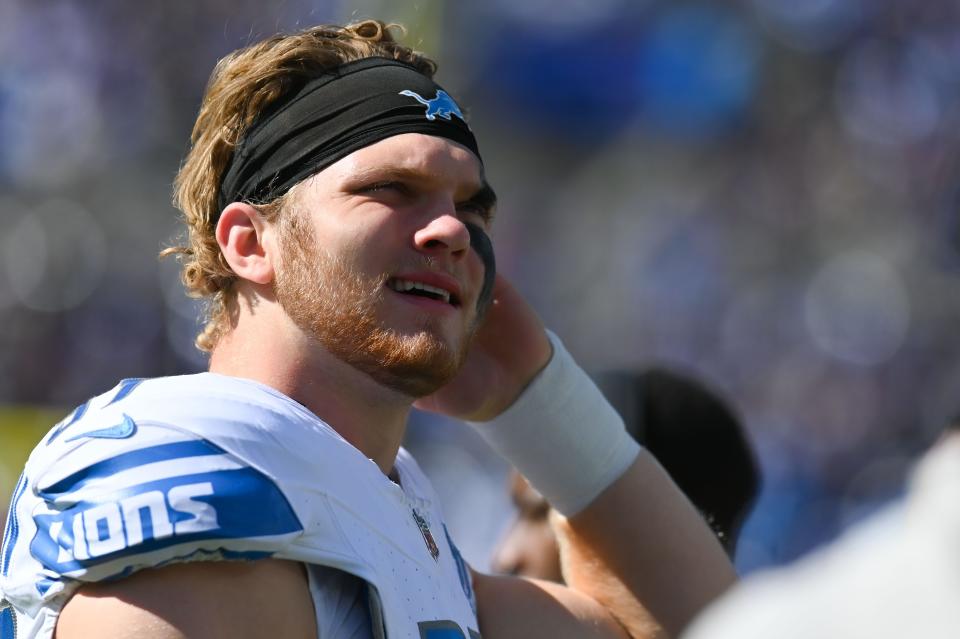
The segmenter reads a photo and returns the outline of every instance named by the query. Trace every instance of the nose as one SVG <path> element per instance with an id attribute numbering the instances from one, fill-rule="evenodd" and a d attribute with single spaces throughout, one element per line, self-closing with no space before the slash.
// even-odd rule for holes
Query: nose
<path id="1" fill-rule="evenodd" d="M 462 220 L 452 213 L 444 213 L 432 217 L 429 222 L 414 233 L 414 242 L 419 251 L 430 254 L 447 253 L 456 259 L 461 259 L 468 254 L 470 246 L 470 237 L 468 229 Z"/>

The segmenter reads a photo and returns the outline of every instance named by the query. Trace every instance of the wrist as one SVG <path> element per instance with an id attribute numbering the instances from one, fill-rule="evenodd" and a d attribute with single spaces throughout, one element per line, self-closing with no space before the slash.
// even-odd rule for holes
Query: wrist
<path id="1" fill-rule="evenodd" d="M 580 511 L 620 476 L 635 459 L 640 447 L 626 432 L 622 419 L 610 405 L 593 382 L 571 357 L 557 336 L 547 331 L 554 352 L 546 366 L 536 375 L 510 407 L 490 422 L 474 425 L 493 448 L 510 461 L 557 510 L 568 516 Z"/>

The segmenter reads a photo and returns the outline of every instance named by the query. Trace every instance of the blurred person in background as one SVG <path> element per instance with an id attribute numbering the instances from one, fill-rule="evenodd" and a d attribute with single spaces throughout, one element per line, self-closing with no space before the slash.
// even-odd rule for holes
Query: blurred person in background
<path id="1" fill-rule="evenodd" d="M 754 455 L 744 430 L 733 410 L 723 398 L 690 376 L 660 368 L 642 371 L 617 370 L 595 376 L 600 389 L 625 421 L 629 434 L 655 457 L 704 517 L 732 559 L 735 553 L 738 533 L 759 491 L 759 475 Z M 563 580 L 556 536 L 550 525 L 550 505 L 517 471 L 510 476 L 510 494 L 517 511 L 516 519 L 494 553 L 493 569 L 500 572 L 559 582 Z"/>
<path id="2" fill-rule="evenodd" d="M 754 574 L 705 611 L 684 635 L 685 639 L 808 639 L 901 639 L 908 636 L 926 639 L 950 639 L 960 636 L 960 449 L 960 422 L 954 420 L 941 438 L 914 468 L 905 496 L 844 533 L 840 538 L 789 566 Z"/>
<path id="3" fill-rule="evenodd" d="M 2 553 L 0 634 L 45 638 L 106 637 L 418 637 L 432 639 L 472 636 L 648 637 L 658 624 L 673 635 L 736 578 L 720 544 L 657 462 L 626 433 L 622 420 L 516 290 L 496 273 L 488 231 L 495 203 L 475 138 L 456 102 L 433 81 L 436 63 L 396 42 L 386 24 L 368 20 L 345 27 L 321 26 L 259 42 L 226 57 L 214 69 L 194 129 L 191 149 L 177 178 L 176 197 L 189 229 L 188 246 L 179 247 L 187 292 L 210 301 L 206 327 L 196 342 L 210 353 L 209 373 L 125 381 L 80 406 L 38 443 L 15 490 Z M 477 423 L 480 433 L 521 470 L 567 521 L 568 547 L 601 559 L 562 585 L 474 573 L 448 536 L 431 484 L 400 444 L 412 404 Z M 605 574 L 625 585 L 627 595 L 606 596 Z"/>

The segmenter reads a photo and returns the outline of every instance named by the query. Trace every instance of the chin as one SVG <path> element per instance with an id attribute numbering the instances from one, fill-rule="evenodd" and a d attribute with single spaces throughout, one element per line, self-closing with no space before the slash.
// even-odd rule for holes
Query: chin
<path id="1" fill-rule="evenodd" d="M 451 381 L 459 371 L 465 359 L 466 349 L 453 347 L 447 340 L 441 339 L 431 332 L 422 331 L 414 335 L 402 336 L 387 330 L 378 335 L 371 335 L 360 350 L 355 351 L 350 363 L 365 372 L 379 383 L 414 399 L 432 394 Z"/>
<path id="2" fill-rule="evenodd" d="M 453 379 L 463 364 L 472 336 L 472 324 L 464 320 L 459 322 L 449 315 L 411 312 L 406 304 L 401 314 L 392 303 L 385 303 L 384 294 L 387 275 L 365 276 L 343 260 L 328 256 L 306 237 L 282 238 L 289 262 L 278 269 L 274 291 L 279 304 L 298 327 L 334 356 L 364 373 L 384 386 L 413 398 L 429 395 Z"/>

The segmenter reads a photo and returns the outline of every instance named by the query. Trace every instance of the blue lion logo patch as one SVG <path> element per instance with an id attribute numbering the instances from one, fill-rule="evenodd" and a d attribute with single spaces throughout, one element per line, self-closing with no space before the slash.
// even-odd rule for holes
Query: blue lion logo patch
<path id="1" fill-rule="evenodd" d="M 447 120 L 451 120 L 451 115 L 455 115 L 465 122 L 465 119 L 459 107 L 453 99 L 444 90 L 438 90 L 435 98 L 428 100 L 416 93 L 410 90 L 403 90 L 398 94 L 412 97 L 425 106 L 426 110 L 425 116 L 427 120 L 433 121 L 438 116 Z"/>

